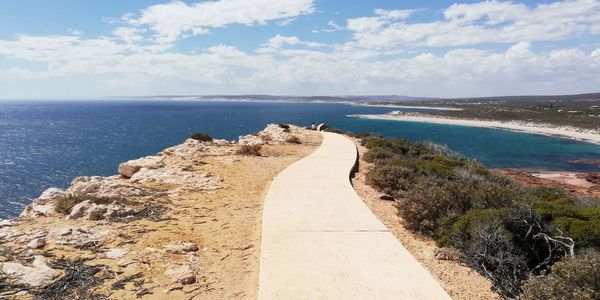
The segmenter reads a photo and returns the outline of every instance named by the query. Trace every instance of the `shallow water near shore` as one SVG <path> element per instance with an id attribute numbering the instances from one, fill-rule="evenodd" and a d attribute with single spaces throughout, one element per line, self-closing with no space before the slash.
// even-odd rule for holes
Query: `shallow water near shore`
<path id="1" fill-rule="evenodd" d="M 155 101 L 54 101 L 0 102 L 0 218 L 14 217 L 33 199 L 48 187 L 66 187 L 74 177 L 85 175 L 113 175 L 120 162 L 155 153 L 165 148 L 183 142 L 192 132 L 206 132 L 217 138 L 235 139 L 239 136 L 259 131 L 268 123 L 290 123 L 305 125 L 315 122 L 325 122 L 335 127 L 356 132 L 369 131 L 412 140 L 428 140 L 449 145 L 452 149 L 474 158 L 492 168 L 519 168 L 576 171 L 600 171 L 598 166 L 573 162 L 585 160 L 600 160 L 600 146 L 558 138 L 500 130 L 448 125 L 349 118 L 349 114 L 382 114 L 398 108 L 369 107 L 340 104 L 306 103 Z"/>

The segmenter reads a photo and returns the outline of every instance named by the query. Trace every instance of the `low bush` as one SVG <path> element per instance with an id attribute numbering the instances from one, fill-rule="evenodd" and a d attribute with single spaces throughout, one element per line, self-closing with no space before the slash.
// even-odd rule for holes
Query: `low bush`
<path id="1" fill-rule="evenodd" d="M 337 128 L 331 127 L 324 125 L 324 128 L 322 128 L 322 131 L 327 132 L 335 133 L 340 134 L 344 134 L 344 131 L 341 130 Z"/>
<path id="2" fill-rule="evenodd" d="M 463 157 L 444 146 L 427 143 L 413 143 L 398 139 L 388 139 L 365 134 L 360 143 L 369 149 L 363 158 L 374 165 L 367 175 L 367 182 L 378 190 L 393 196 L 396 200 L 397 213 L 408 229 L 434 237 L 440 246 L 454 247 L 462 253 L 464 262 L 492 281 L 494 289 L 506 298 L 520 297 L 522 283 L 531 275 L 545 274 L 557 262 L 566 257 L 573 257 L 581 247 L 600 248 L 600 200 L 592 198 L 575 198 L 558 189 L 525 187 L 508 177 L 489 170 L 477 162 Z"/>
<path id="3" fill-rule="evenodd" d="M 287 124 L 278 124 L 279 127 L 283 129 L 283 131 L 287 133 L 291 132 L 290 126 Z"/>
<path id="4" fill-rule="evenodd" d="M 262 145 L 243 145 L 237 150 L 237 154 L 247 156 L 261 156 Z"/>
<path id="5" fill-rule="evenodd" d="M 288 143 L 297 144 L 301 144 L 301 142 L 300 138 L 294 135 L 294 136 L 289 137 L 286 141 Z"/>
<path id="6" fill-rule="evenodd" d="M 209 135 L 205 133 L 195 133 L 191 135 L 191 138 L 200 141 L 205 142 L 209 142 L 213 141 L 213 138 Z"/>
<path id="7" fill-rule="evenodd" d="M 410 179 L 411 175 L 410 170 L 402 166 L 388 164 L 390 165 L 385 165 L 372 169 L 367 175 L 367 182 L 378 190 L 390 195 L 399 196 L 411 183 Z"/>
<path id="8" fill-rule="evenodd" d="M 573 259 L 568 257 L 562 261 L 557 263 L 551 268 L 551 272 L 545 276 L 535 276 L 530 278 L 523 286 L 523 299 L 563 299 L 567 300 L 592 299 L 600 299 L 600 252 L 596 251 L 589 251 Z"/>

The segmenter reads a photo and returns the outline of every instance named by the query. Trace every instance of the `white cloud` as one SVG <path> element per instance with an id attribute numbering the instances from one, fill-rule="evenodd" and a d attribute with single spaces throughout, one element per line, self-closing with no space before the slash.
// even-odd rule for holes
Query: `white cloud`
<path id="1" fill-rule="evenodd" d="M 313 1 L 277 1 L 288 5 L 267 8 L 259 5 L 261 12 L 250 15 L 243 9 L 247 3 L 275 3 L 267 0 L 222 0 L 188 5 L 179 1 L 146 9 L 140 17 L 127 16 L 132 25 L 117 23 L 111 35 L 88 38 L 77 35 L 39 36 L 21 35 L 9 40 L 0 40 L 0 59 L 14 63 L 0 70 L 0 86 L 5 97 L 11 93 L 37 93 L 41 96 L 55 96 L 51 92 L 59 93 L 74 85 L 74 79 L 86 78 L 90 93 L 101 91 L 103 95 L 250 93 L 296 94 L 408 94 L 428 96 L 469 96 L 480 95 L 590 92 L 600 86 L 600 49 L 556 45 L 545 51 L 536 50 L 536 42 L 592 36 L 600 23 L 599 1 L 570 0 L 531 7 L 512 2 L 489 1 L 472 4 L 457 4 L 445 9 L 443 19 L 426 23 L 410 23 L 413 10 L 375 10 L 372 16 L 350 19 L 344 28 L 331 20 L 326 30 L 352 30 L 353 39 L 333 44 L 325 44 L 306 40 L 303 36 L 277 34 L 251 49 L 219 44 L 188 52 L 175 51 L 169 43 L 183 35 L 198 34 L 229 24 L 259 24 L 272 20 L 286 20 L 313 10 Z M 52 87 L 17 91 L 19 84 L 26 87 L 28 82 L 52 82 Z M 507 44 L 502 50 L 490 50 L 477 45 L 490 42 Z M 172 21 L 167 17 L 179 12 L 183 14 Z M 454 46 L 449 49 L 438 49 L 437 46 Z"/>
<path id="2" fill-rule="evenodd" d="M 426 23 L 409 23 L 402 19 L 382 18 L 386 15 L 379 11 L 376 17 L 365 17 L 348 20 L 348 28 L 354 32 L 355 44 L 362 47 L 385 49 L 402 45 L 417 47 L 422 46 L 437 47 L 475 45 L 485 43 L 517 43 L 523 41 L 557 41 L 570 39 L 589 34 L 598 34 L 600 21 L 600 0 L 566 0 L 547 4 L 541 4 L 531 8 L 524 5 L 508 1 L 488 1 L 470 4 L 454 4 L 444 11 L 445 20 Z"/>
<path id="3" fill-rule="evenodd" d="M 176 1 L 165 4 L 154 5 L 142 10 L 140 17 L 126 16 L 129 23 L 136 26 L 148 26 L 156 35 L 157 40 L 164 43 L 172 43 L 186 33 L 196 35 L 208 33 L 210 29 L 222 27 L 231 24 L 242 24 L 246 25 L 263 24 L 272 20 L 283 20 L 314 12 L 314 0 L 219 0 L 194 3 L 189 5 L 180 1 Z"/>
<path id="4" fill-rule="evenodd" d="M 277 49 L 281 49 L 282 47 L 287 45 L 292 46 L 306 46 L 312 48 L 318 47 L 322 46 L 322 44 L 314 42 L 301 41 L 298 37 L 294 36 L 283 36 L 278 34 L 270 39 L 267 43 L 263 44 L 264 47 L 273 50 Z"/>

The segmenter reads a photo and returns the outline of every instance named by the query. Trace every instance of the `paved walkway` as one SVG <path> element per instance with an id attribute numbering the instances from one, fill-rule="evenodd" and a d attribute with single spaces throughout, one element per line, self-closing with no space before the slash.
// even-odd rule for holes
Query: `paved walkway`
<path id="1" fill-rule="evenodd" d="M 268 193 L 263 213 L 261 258 L 260 263 L 259 299 L 450 299 L 443 289 L 371 212 L 354 191 L 349 180 L 349 174 L 357 158 L 357 152 L 353 142 L 338 134 L 323 132 L 324 138 L 321 147 L 311 155 L 288 167 L 275 178 Z"/>

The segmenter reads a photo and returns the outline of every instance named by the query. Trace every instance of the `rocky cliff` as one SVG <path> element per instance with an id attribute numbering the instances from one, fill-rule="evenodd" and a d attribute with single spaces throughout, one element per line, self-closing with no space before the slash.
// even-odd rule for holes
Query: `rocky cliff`
<path id="1" fill-rule="evenodd" d="M 257 134 L 240 137 L 238 141 L 215 140 L 207 142 L 190 139 L 181 144 L 166 149 L 155 155 L 125 162 L 118 166 L 118 175 L 105 177 L 87 176 L 75 178 L 66 190 L 52 188 L 47 190 L 23 211 L 18 219 L 0 221 L 0 298 L 41 298 L 45 299 L 90 298 L 135 298 L 194 297 L 209 298 L 254 297 L 258 270 L 258 252 L 262 203 L 268 184 L 277 173 L 291 163 L 313 151 L 320 142 L 320 134 L 297 127 L 271 124 Z M 258 155 L 246 156 L 237 153 L 242 145 L 261 145 Z"/>

